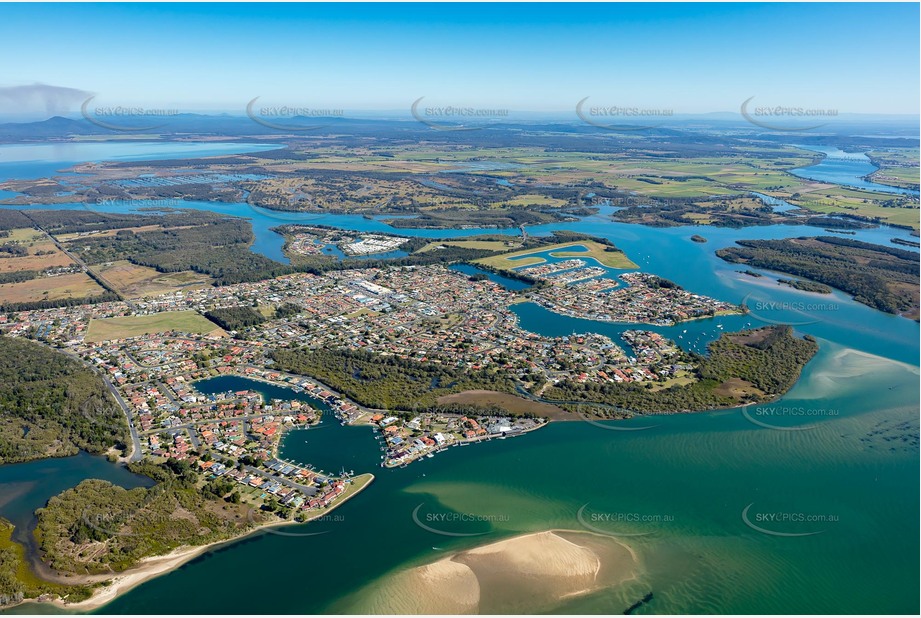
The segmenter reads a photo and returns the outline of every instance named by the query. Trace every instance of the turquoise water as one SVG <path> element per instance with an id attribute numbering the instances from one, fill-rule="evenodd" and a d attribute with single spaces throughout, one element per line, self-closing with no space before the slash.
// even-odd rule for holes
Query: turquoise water
<path id="1" fill-rule="evenodd" d="M 100 478 L 127 488 L 152 485 L 150 479 L 132 473 L 122 466 L 110 463 L 103 457 L 90 455 L 82 452 L 75 456 L 70 457 L 4 465 L 0 467 L 0 516 L 18 526 L 26 525 L 31 521 L 34 510 L 44 505 L 48 499 L 66 489 L 74 486 L 86 478 Z"/>
<path id="2" fill-rule="evenodd" d="M 302 223 L 310 225 L 323 225 L 361 232 L 383 232 L 405 236 L 429 238 L 454 238 L 488 234 L 519 235 L 519 229 L 468 228 L 451 229 L 394 228 L 383 221 L 383 217 L 366 218 L 359 215 L 335 215 L 304 213 L 284 213 L 260 208 L 244 203 L 182 201 L 181 208 L 203 210 L 247 218 L 252 223 L 255 241 L 250 249 L 282 263 L 288 262 L 283 253 L 284 238 L 271 229 L 289 223 Z M 638 244 L 640 252 L 629 256 L 644 269 L 652 246 L 648 244 L 649 239 L 670 238 L 674 236 L 689 237 L 694 234 L 701 234 L 710 240 L 709 247 L 714 249 L 714 239 L 725 247 L 738 239 L 772 239 L 826 234 L 821 228 L 799 225 L 760 226 L 739 230 L 701 226 L 689 226 L 678 228 L 648 228 L 631 224 L 612 222 L 602 214 L 584 218 L 576 222 L 565 222 L 528 226 L 528 233 L 533 236 L 544 236 L 558 230 L 570 230 L 608 238 L 617 242 L 628 243 L 641 237 L 647 242 Z M 152 205 L 156 206 L 157 202 L 136 201 L 129 205 L 121 203 L 89 204 L 75 203 L 67 204 L 16 206 L 0 205 L 5 208 L 70 210 L 89 209 L 101 212 L 134 212 Z M 878 244 L 890 245 L 890 239 L 895 237 L 915 241 L 906 229 L 883 227 L 857 231 L 857 235 L 848 237 Z"/>
<path id="3" fill-rule="evenodd" d="M 724 331 L 776 322 L 794 323 L 798 332 L 817 336 L 821 348 L 792 390 L 777 403 L 743 409 L 634 420 L 654 427 L 644 431 L 609 431 L 619 423 L 560 422 L 518 438 L 455 448 L 401 469 L 381 469 L 379 443 L 368 427 L 343 427 L 326 414 L 320 427 L 289 432 L 281 448 L 282 457 L 334 471 L 374 472 L 376 480 L 325 520 L 284 529 L 285 536 L 268 531 L 205 554 L 174 572 L 136 588 L 102 609 L 100 613 L 363 613 L 374 607 L 379 594 L 399 594 L 391 577 L 405 568 L 439 559 L 450 552 L 517 534 L 551 528 L 586 529 L 578 511 L 669 515 L 668 522 L 610 526 L 610 534 L 650 533 L 623 539 L 637 550 L 642 568 L 637 581 L 618 589 L 569 600 L 552 609 L 558 612 L 619 613 L 651 589 L 655 598 L 641 613 L 918 613 L 918 323 L 871 309 L 836 291 L 832 296 L 811 294 L 776 284 L 776 274 L 753 279 L 713 254 L 741 238 L 780 238 L 821 233 L 816 227 L 774 226 L 736 230 L 706 227 L 657 229 L 610 222 L 603 214 L 576 222 L 528 228 L 533 235 L 565 228 L 609 238 L 643 269 L 672 280 L 690 290 L 752 307 L 752 314 L 702 320 L 660 330 L 688 349 L 698 349 Z M 346 216 L 297 216 L 269 213 L 238 204 L 191 203 L 193 207 L 250 217 L 256 229 L 258 252 L 280 252 L 280 238 L 268 228 L 293 219 L 366 231 L 395 231 L 378 220 Z M 629 326 L 566 318 L 527 303 L 513 307 L 523 327 L 547 335 L 594 331 L 616 336 Z M 418 527 L 411 514 L 421 512 L 493 516 L 493 522 L 450 523 L 446 533 L 487 533 L 473 537 L 441 536 Z M 801 537 L 775 536 L 750 528 L 741 517 L 747 506 L 754 514 L 821 515 L 835 518 L 821 523 L 785 521 L 760 525 L 777 533 L 819 533 Z M 39 468 L 0 467 L 1 496 L 10 495 L 24 482 L 39 487 Z M 41 491 L 55 493 L 87 476 L 117 474 L 115 466 L 103 465 L 63 475 Z M 911 238 L 903 229 L 860 230 L 854 238 L 886 245 L 891 237 Z M 481 230 L 399 230 L 399 234 L 439 237 L 470 235 Z M 272 397 L 307 397 L 259 382 L 248 385 Z M 238 377 L 199 385 L 216 391 L 235 388 Z M 24 517 L 42 493 L 16 507 Z M 39 463 L 64 470 L 69 460 Z M 705 245 L 689 240 L 695 232 L 709 239 Z"/>
<path id="4" fill-rule="evenodd" d="M 773 212 L 785 212 L 798 209 L 798 207 L 784 200 L 753 191 L 752 194 L 762 200 L 766 204 L 772 207 Z"/>
<path id="5" fill-rule="evenodd" d="M 660 612 L 910 612 L 917 608 L 917 449 L 881 439 L 862 440 L 881 424 L 916 420 L 918 369 L 880 359 L 869 359 L 825 341 L 821 352 L 783 403 L 790 406 L 834 410 L 836 415 L 804 419 L 815 428 L 779 432 L 754 425 L 737 410 L 656 418 L 653 430 L 634 432 L 609 431 L 585 422 L 558 423 L 519 438 L 452 449 L 404 469 L 381 470 L 371 429 L 330 425 L 328 429 L 292 432 L 285 440 L 284 457 L 302 462 L 328 458 L 376 475 L 375 483 L 324 521 L 285 529 L 285 533 L 324 533 L 303 537 L 263 533 L 202 557 L 125 595 L 102 610 L 106 613 L 298 613 L 335 612 L 363 613 L 399 569 L 438 559 L 449 552 L 519 533 L 552 528 L 584 529 L 578 510 L 588 503 L 595 513 L 624 512 L 671 516 L 671 522 L 609 527 L 612 533 L 651 533 L 626 539 L 643 557 L 643 574 L 635 586 L 562 604 L 556 611 L 618 613 L 649 589 L 656 594 L 647 611 Z M 787 538 L 760 534 L 744 524 L 741 514 L 749 504 L 762 511 L 834 515 L 838 520 L 824 524 L 788 523 L 775 525 L 778 532 L 823 532 L 811 537 Z M 418 508 L 424 513 L 454 513 L 501 519 L 499 523 L 446 523 L 443 530 L 454 533 L 487 533 L 473 538 L 444 537 L 417 527 L 411 514 Z M 246 572 L 246 590 L 225 590 L 219 595 L 199 594 L 202 589 L 216 588 Z M 268 601 L 250 589 L 287 590 Z M 863 385 L 880 380 L 888 387 L 878 392 Z M 917 430 L 892 431 L 896 439 Z M 271 561 L 273 568 L 252 568 Z"/>

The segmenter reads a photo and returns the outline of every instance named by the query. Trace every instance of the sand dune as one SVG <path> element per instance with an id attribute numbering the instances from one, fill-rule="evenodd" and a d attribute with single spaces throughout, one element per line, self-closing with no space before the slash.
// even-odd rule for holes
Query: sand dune
<path id="1" fill-rule="evenodd" d="M 550 610 L 567 599 L 617 585 L 636 576 L 637 559 L 633 551 L 610 537 L 570 531 L 546 531 L 512 538 L 461 552 L 433 563 L 400 572 L 375 585 L 356 611 L 387 614 L 508 613 L 530 613 Z"/>

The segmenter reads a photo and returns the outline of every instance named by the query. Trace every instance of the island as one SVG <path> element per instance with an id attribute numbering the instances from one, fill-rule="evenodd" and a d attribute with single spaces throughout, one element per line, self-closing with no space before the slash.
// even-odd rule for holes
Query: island
<path id="1" fill-rule="evenodd" d="M 915 320 L 919 319 L 919 283 L 918 279 L 919 253 L 911 251 L 878 245 L 850 239 L 824 236 L 776 240 L 737 240 L 737 246 L 718 250 L 717 255 L 726 261 L 787 273 L 848 292 L 859 302 L 888 313 L 900 314 Z"/>
<path id="2" fill-rule="evenodd" d="M 788 286 L 798 290 L 822 294 L 831 294 L 832 288 L 826 285 L 811 281 L 799 279 L 789 279 L 781 278 L 777 280 L 780 284 Z"/>

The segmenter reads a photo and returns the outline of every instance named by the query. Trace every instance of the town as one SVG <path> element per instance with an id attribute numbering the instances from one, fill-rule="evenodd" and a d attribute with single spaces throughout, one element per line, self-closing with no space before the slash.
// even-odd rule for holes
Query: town
<path id="1" fill-rule="evenodd" d="M 409 240 L 408 238 L 388 235 L 372 234 L 357 234 L 331 229 L 307 226 L 289 226 L 286 245 L 286 251 L 295 256 L 330 255 L 330 250 L 335 248 L 347 256 L 367 256 L 395 251 Z"/>
<path id="2" fill-rule="evenodd" d="M 611 279 L 595 278 L 565 286 L 558 286 L 536 292 L 532 298 L 535 302 L 558 313 L 591 320 L 671 325 L 688 320 L 742 312 L 741 307 L 704 296 L 690 293 L 656 276 L 647 273 L 631 272 L 618 276 L 622 283 Z M 551 278 L 557 280 L 568 275 L 566 282 L 576 282 L 599 273 L 579 274 L 579 268 Z"/>
<path id="3" fill-rule="evenodd" d="M 608 337 L 593 333 L 551 338 L 521 329 L 510 307 L 517 295 L 494 282 L 441 266 L 340 269 L 323 275 L 294 274 L 260 282 L 186 290 L 127 303 L 122 301 L 18 312 L 0 316 L 0 331 L 41 340 L 85 361 L 102 373 L 130 420 L 135 458 L 174 459 L 193 463 L 211 478 L 224 477 L 246 488 L 256 500 L 272 500 L 298 512 L 327 507 L 349 490 L 353 472 L 317 470 L 309 464 L 280 460 L 277 449 L 285 431 L 326 421 L 371 425 L 381 444 L 383 467 L 403 466 L 453 446 L 520 436 L 545 425 L 546 419 L 497 414 L 484 409 L 483 414 L 375 409 L 360 405 L 316 379 L 273 369 L 272 349 L 288 346 L 362 351 L 471 370 L 491 368 L 536 391 L 568 378 L 584 382 L 663 382 L 685 375 L 691 367 L 682 361 L 678 346 L 651 331 L 631 330 L 622 335 L 632 355 Z M 555 310 L 591 316 L 619 312 L 618 319 L 662 323 L 714 311 L 733 310 L 731 305 L 662 285 L 651 275 L 628 273 L 618 281 L 599 279 L 535 290 L 529 297 Z M 253 326 L 225 332 L 202 316 L 218 308 L 246 307 L 295 307 Z M 198 386 L 215 376 L 235 376 L 291 389 L 291 399 L 265 401 L 253 388 L 221 393 L 203 393 Z M 554 279 L 580 270 L 582 260 L 569 260 L 534 273 Z"/>

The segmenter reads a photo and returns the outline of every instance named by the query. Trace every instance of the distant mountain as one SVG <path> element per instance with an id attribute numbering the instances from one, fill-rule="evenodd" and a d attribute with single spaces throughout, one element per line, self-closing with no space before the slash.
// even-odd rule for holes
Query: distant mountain
<path id="1" fill-rule="evenodd" d="M 647 119 L 651 128 L 619 131 L 589 124 L 576 117 L 570 120 L 543 118 L 520 119 L 509 118 L 499 122 L 485 124 L 475 131 L 437 130 L 460 125 L 447 122 L 428 125 L 413 119 L 383 119 L 344 117 L 320 118 L 296 117 L 258 122 L 246 116 L 186 113 L 166 117 L 101 119 L 99 125 L 84 117 L 72 118 L 57 116 L 41 121 L 0 123 L 0 142 L 12 143 L 67 139 L 76 136 L 108 136 L 143 140 L 154 134 L 163 139 L 187 139 L 197 137 L 217 137 L 277 141 L 328 135 L 365 140 L 369 138 L 473 144 L 483 146 L 516 143 L 523 145 L 542 145 L 549 148 L 579 149 L 580 140 L 591 140 L 594 151 L 603 152 L 625 146 L 636 147 L 636 137 L 641 136 L 653 142 L 709 143 L 709 150 L 714 147 L 712 136 L 716 134 L 724 147 L 734 139 L 756 139 L 785 144 L 817 144 L 885 146 L 918 146 L 918 118 L 893 116 L 889 117 L 850 114 L 836 117 L 821 127 L 805 132 L 774 131 L 751 124 L 733 112 L 716 112 L 711 114 L 683 115 Z M 635 118 L 613 118 L 597 124 L 624 125 L 643 125 Z M 106 128 L 105 124 L 127 127 L 154 127 L 149 130 L 135 131 Z"/>

